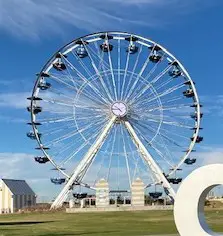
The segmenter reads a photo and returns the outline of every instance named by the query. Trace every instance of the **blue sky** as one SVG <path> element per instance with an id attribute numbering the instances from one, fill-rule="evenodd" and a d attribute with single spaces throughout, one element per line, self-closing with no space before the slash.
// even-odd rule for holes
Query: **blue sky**
<path id="1" fill-rule="evenodd" d="M 30 95 L 35 79 L 35 75 L 54 52 L 63 45 L 80 36 L 97 31 L 103 31 L 118 30 L 132 32 L 152 39 L 163 45 L 180 60 L 189 72 L 196 85 L 201 102 L 204 106 L 204 118 L 202 122 L 204 141 L 198 154 L 200 165 L 217 162 L 223 163 L 223 142 L 221 136 L 223 132 L 223 125 L 222 121 L 223 113 L 223 85 L 222 74 L 223 36 L 222 25 L 223 17 L 222 13 L 223 7 L 222 1 L 194 0 L 181 1 L 177 0 L 87 0 L 78 1 L 66 0 L 62 1 L 34 0 L 0 0 L 0 40 L 1 64 L 0 87 L 0 128 L 1 132 L 0 141 L 0 176 L 8 178 L 25 178 L 31 183 L 38 195 L 43 196 L 51 196 L 58 189 L 48 181 L 52 174 L 47 166 L 40 169 L 32 159 L 35 154 L 34 143 L 28 140 L 25 135 L 28 129 L 26 123 L 29 119 L 29 115 L 26 111 L 27 102 L 26 97 Z"/>

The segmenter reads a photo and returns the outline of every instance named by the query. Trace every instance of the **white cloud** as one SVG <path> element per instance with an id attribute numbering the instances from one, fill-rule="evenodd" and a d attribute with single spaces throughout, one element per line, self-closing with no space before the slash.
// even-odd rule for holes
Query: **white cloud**
<path id="1" fill-rule="evenodd" d="M 55 186 L 51 183 L 50 178 L 55 174 L 51 170 L 52 166 L 49 164 L 41 165 L 34 161 L 34 154 L 22 153 L 0 153 L 0 178 L 19 179 L 23 179 L 27 181 L 27 182 L 39 197 L 43 196 L 47 196 L 48 201 L 54 197 L 58 192 L 59 188 Z"/>
<path id="2" fill-rule="evenodd" d="M 205 105 L 204 106 L 202 109 L 203 112 L 209 116 L 222 117 L 223 115 L 223 95 L 216 95 L 214 96 L 200 96 L 201 104 Z"/>
<path id="3" fill-rule="evenodd" d="M 29 97 L 31 93 L 29 92 L 19 92 L 17 93 L 4 93 L 0 94 L 0 107 L 14 108 L 23 109 L 27 107 L 29 103 L 27 99 L 27 97 Z"/>
<path id="4" fill-rule="evenodd" d="M 0 0 L 0 28 L 14 35 L 35 39 L 43 37 L 52 33 L 62 34 L 64 27 L 61 26 L 68 25 L 73 26 L 80 29 L 84 29 L 88 31 L 115 29 L 127 29 L 132 28 L 132 24 L 142 24 L 151 27 L 163 26 L 171 18 L 174 20 L 177 15 L 190 11 L 198 6 L 200 8 L 206 4 L 205 1 L 198 0 L 194 1 L 190 0 L 187 1 L 173 0 L 166 1 L 162 0 L 108 0 L 104 1 L 100 0 L 84 0 L 80 1 L 64 0 L 63 1 L 59 0 L 50 1 L 46 0 L 23 0 L 19 1 L 15 0 Z"/>
<path id="5" fill-rule="evenodd" d="M 205 165 L 218 163 L 223 164 L 223 148 L 208 148 L 207 151 L 197 153 L 198 156 L 200 161 L 201 166 L 203 166 Z"/>

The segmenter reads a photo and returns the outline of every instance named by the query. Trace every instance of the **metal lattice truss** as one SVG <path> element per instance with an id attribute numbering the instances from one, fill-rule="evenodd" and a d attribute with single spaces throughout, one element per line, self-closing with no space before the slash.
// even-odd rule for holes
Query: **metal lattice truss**
<path id="1" fill-rule="evenodd" d="M 179 61 L 162 46 L 150 40 L 136 35 L 119 32 L 103 32 L 82 37 L 73 41 L 59 50 L 47 63 L 38 75 L 30 100 L 31 104 L 28 110 L 31 114 L 31 120 L 32 130 L 26 135 L 37 141 L 40 149 L 44 155 L 35 157 L 36 162 L 46 164 L 51 163 L 58 172 L 59 176 L 50 180 L 54 183 L 59 184 L 66 183 L 51 207 L 59 207 L 67 198 L 69 191 L 78 185 L 93 189 L 100 178 L 106 179 L 112 189 L 131 188 L 131 183 L 138 177 L 142 179 L 147 189 L 158 186 L 163 187 L 165 192 L 173 200 L 175 196 L 173 185 L 181 182 L 182 178 L 177 177 L 178 170 L 195 163 L 196 158 L 189 158 L 190 153 L 195 151 L 194 144 L 201 142 L 203 138 L 199 136 L 200 122 L 202 115 L 198 97 L 194 83 L 185 69 Z M 152 196 L 157 195 L 157 189 Z"/>

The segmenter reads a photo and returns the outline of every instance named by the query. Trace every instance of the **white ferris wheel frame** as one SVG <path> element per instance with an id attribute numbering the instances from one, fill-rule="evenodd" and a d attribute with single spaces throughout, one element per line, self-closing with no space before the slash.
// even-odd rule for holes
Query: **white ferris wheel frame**
<path id="1" fill-rule="evenodd" d="M 175 173 L 188 157 L 194 147 L 200 129 L 201 113 L 199 101 L 195 86 L 190 76 L 179 60 L 178 60 L 162 46 L 155 42 L 151 40 L 137 35 L 124 32 L 114 32 L 101 32 L 93 34 L 88 35 L 77 39 L 68 44 L 59 50 L 46 64 L 37 78 L 36 83 L 33 90 L 32 97 L 38 97 L 39 89 L 38 84 L 41 79 L 41 72 L 48 73 L 52 67 L 52 64 L 56 61 L 55 56 L 58 53 L 62 53 L 64 56 L 70 52 L 78 46 L 75 42 L 79 40 L 84 40 L 88 43 L 97 42 L 95 41 L 101 40 L 100 35 L 105 34 L 109 34 L 113 35 L 113 39 L 120 40 L 124 40 L 126 36 L 133 36 L 138 38 L 137 43 L 142 45 L 148 47 L 152 45 L 156 45 L 171 58 L 172 61 L 176 61 L 182 70 L 182 71 L 191 82 L 191 87 L 194 93 L 194 100 L 196 103 L 196 113 L 197 117 L 195 130 L 194 135 L 195 138 L 192 140 L 189 146 L 181 160 L 172 170 L 169 175 Z M 35 101 L 31 98 L 31 119 L 33 131 L 40 148 L 44 154 L 57 170 L 61 172 L 67 179 L 66 183 L 62 190 L 53 203 L 51 208 L 56 208 L 60 207 L 67 198 L 70 191 L 73 187 L 75 183 L 79 183 L 81 185 L 81 180 L 83 179 L 84 175 L 90 166 L 95 156 L 104 142 L 108 134 L 111 129 L 117 118 L 116 116 L 112 116 L 107 124 L 102 131 L 100 135 L 97 139 L 92 145 L 82 160 L 76 167 L 73 171 L 71 175 L 68 175 L 51 157 L 44 148 L 38 135 L 38 129 L 35 124 L 36 120 L 36 116 L 33 111 L 33 106 L 35 105 Z M 168 195 L 173 201 L 175 197 L 175 190 L 174 190 L 159 166 L 155 161 L 151 155 L 147 150 L 136 133 L 134 129 L 128 121 L 124 121 L 124 125 L 128 132 L 133 142 L 136 146 L 141 157 L 145 162 L 153 173 L 155 177 L 157 184 L 162 184 L 169 194 Z"/>

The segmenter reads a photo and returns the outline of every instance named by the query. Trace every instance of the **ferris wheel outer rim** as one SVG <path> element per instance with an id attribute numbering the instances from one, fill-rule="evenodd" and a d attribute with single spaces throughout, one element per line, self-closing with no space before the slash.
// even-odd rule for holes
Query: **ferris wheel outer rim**
<path id="1" fill-rule="evenodd" d="M 181 158 L 180 157 L 180 161 L 171 172 L 170 172 L 166 175 L 171 175 L 177 171 L 177 170 L 184 162 L 188 157 L 192 151 L 196 143 L 196 140 L 199 134 L 200 129 L 201 117 L 200 118 L 201 113 L 201 109 L 199 99 L 196 88 L 191 77 L 185 68 L 179 60 L 171 53 L 164 47 L 158 43 L 150 39 L 131 33 L 119 31 L 103 31 L 101 32 L 91 33 L 73 40 L 62 47 L 57 51 L 53 55 L 45 64 L 42 68 L 39 75 L 37 77 L 32 93 L 32 97 L 33 98 L 37 90 L 39 89 L 38 84 L 41 78 L 41 73 L 46 72 L 46 70 L 52 63 L 55 59 L 55 56 L 59 53 L 60 53 L 74 43 L 79 40 L 83 39 L 87 37 L 91 37 L 103 34 L 118 34 L 130 36 L 134 36 L 140 39 L 158 46 L 162 49 L 163 53 L 164 52 L 180 65 L 181 68 L 183 72 L 189 80 L 191 83 L 191 87 L 194 93 L 194 97 L 193 99 L 196 104 L 195 110 L 197 115 L 197 121 L 195 122 L 196 126 L 196 129 L 194 133 L 194 139 L 190 143 L 188 150 L 187 150 L 185 155 Z M 32 108 L 34 103 L 33 99 L 31 99 L 31 119 L 33 131 L 36 137 L 39 146 L 43 153 L 49 160 L 54 167 L 63 174 L 66 178 L 70 177 L 67 173 L 60 169 L 60 165 L 59 167 L 54 160 L 48 154 L 42 147 L 43 147 L 37 131 L 38 131 L 35 124 L 34 123 L 36 119 L 36 115 L 33 113 L 33 109 Z"/>

